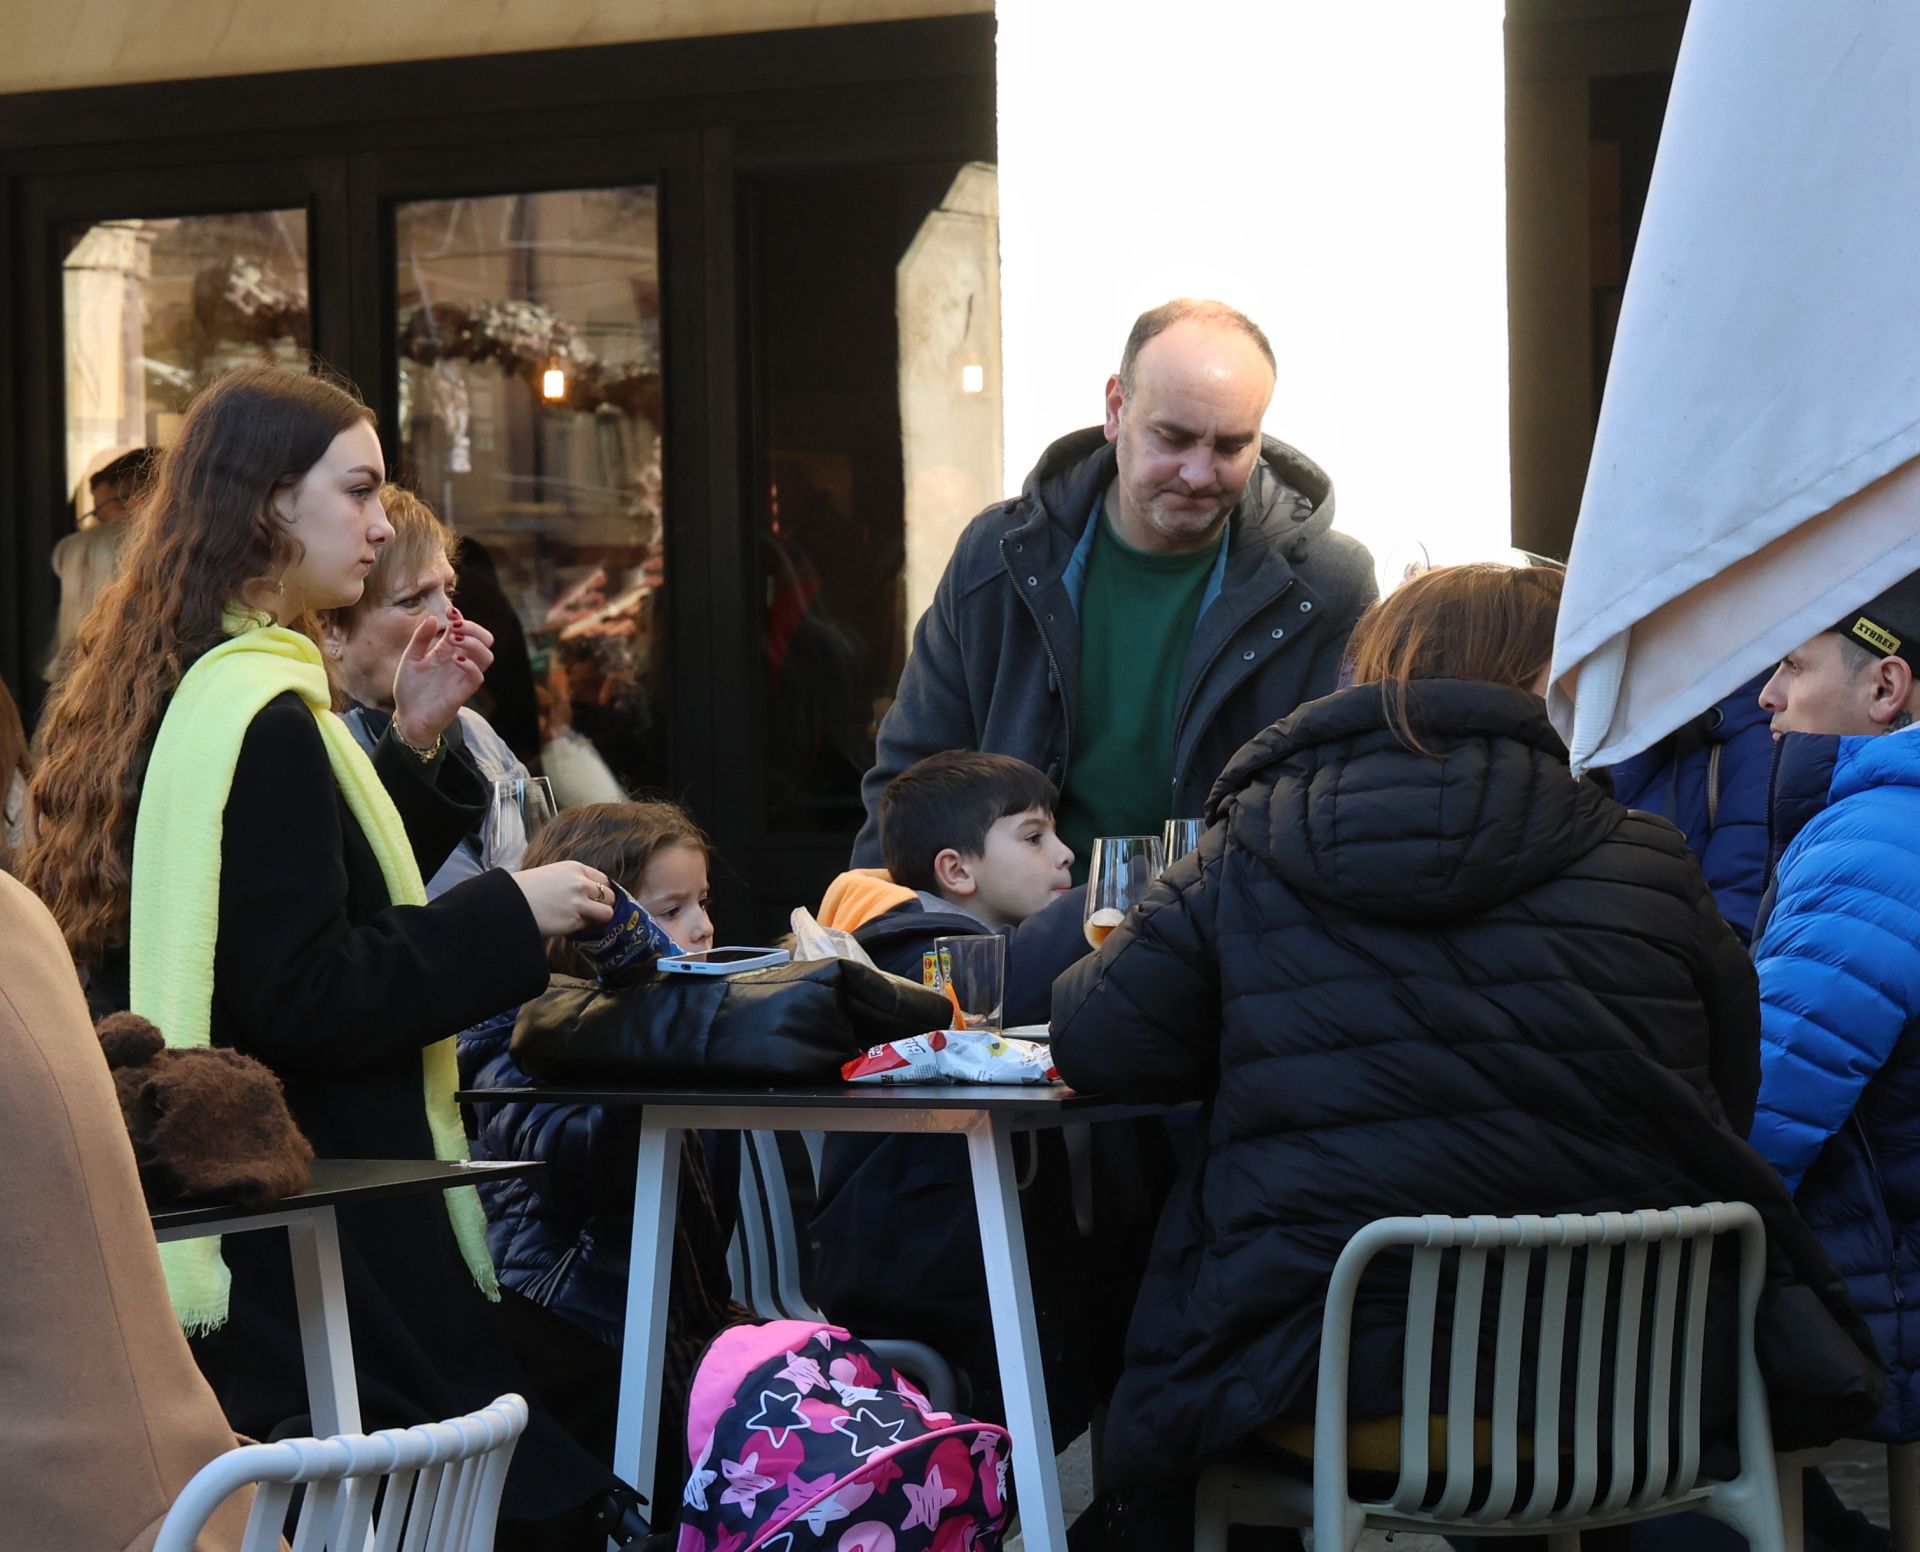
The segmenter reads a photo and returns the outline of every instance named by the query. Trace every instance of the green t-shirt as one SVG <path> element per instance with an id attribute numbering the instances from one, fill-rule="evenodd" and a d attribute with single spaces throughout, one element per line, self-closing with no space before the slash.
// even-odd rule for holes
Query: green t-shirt
<path id="1" fill-rule="evenodd" d="M 1080 608 L 1080 662 L 1069 770 L 1056 817 L 1060 837 L 1075 853 L 1074 877 L 1083 881 L 1092 840 L 1098 836 L 1158 834 L 1171 813 L 1176 700 L 1182 668 L 1211 573 L 1219 556 L 1219 542 L 1194 552 L 1171 554 L 1144 553 L 1126 544 L 1114 533 L 1103 501 L 1087 561 Z"/>

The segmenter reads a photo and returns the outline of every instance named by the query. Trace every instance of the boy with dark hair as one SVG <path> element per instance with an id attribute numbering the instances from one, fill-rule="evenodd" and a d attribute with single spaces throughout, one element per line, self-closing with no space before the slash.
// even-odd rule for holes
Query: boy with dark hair
<path id="1" fill-rule="evenodd" d="M 1055 787 L 1039 770 L 1011 757 L 967 751 L 949 751 L 920 761 L 891 781 L 880 802 L 882 851 L 891 883 L 914 892 L 922 915 L 962 914 L 974 925 L 939 928 L 939 934 L 1018 927 L 1069 891 L 1073 853 L 1057 838 L 1054 826 Z"/>
<path id="2" fill-rule="evenodd" d="M 886 869 L 844 873 L 829 889 L 818 913 L 823 924 L 850 931 L 879 967 L 919 981 L 923 957 L 938 937 L 998 932 L 1007 939 L 1004 1024 L 1045 1023 L 1054 976 L 1088 951 L 1082 933 L 1083 891 L 1069 888 L 1072 853 L 1054 834 L 1055 787 L 1040 771 L 1008 756 L 951 750 L 925 758 L 891 780 L 878 807 Z M 833 1134 L 823 1144 L 817 1209 L 811 1222 L 816 1302 L 831 1319 L 866 1334 L 923 1340 L 964 1371 L 974 1391 L 969 1406 L 974 1415 L 1000 1418 L 998 1373 L 966 1150 L 960 1138 Z M 1077 1230 L 1064 1146 L 1057 1131 L 1017 1140 L 1035 1149 L 1022 1192 L 1022 1209 L 1056 1443 L 1062 1447 L 1085 1427 L 1091 1408 L 1089 1355 L 1109 1347 L 1116 1361 L 1128 1300 L 1089 1297 L 1088 1247 Z M 1131 1235 L 1142 1247 L 1150 1236 L 1151 1218 Z M 1116 1326 L 1112 1334 L 1095 1330 L 1103 1310 Z"/>

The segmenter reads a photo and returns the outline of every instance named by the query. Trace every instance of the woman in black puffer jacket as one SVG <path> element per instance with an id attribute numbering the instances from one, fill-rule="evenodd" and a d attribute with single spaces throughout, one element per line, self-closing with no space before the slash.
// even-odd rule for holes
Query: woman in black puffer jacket
<path id="1" fill-rule="evenodd" d="M 1474 565 L 1426 574 L 1373 608 L 1353 633 L 1350 686 L 1304 707 L 1245 746 L 1214 789 L 1203 845 L 1169 871 L 1103 947 L 1055 982 L 1052 1051 L 1073 1087 L 1123 1098 L 1208 1101 L 1207 1155 L 1164 1215 L 1106 1432 L 1108 1470 L 1118 1481 L 1174 1483 L 1256 1434 L 1308 1448 L 1324 1295 L 1345 1241 L 1371 1219 L 1398 1214 L 1553 1213 L 1750 1200 L 1766 1215 L 1781 1284 L 1800 1279 L 1794 1324 L 1838 1322 L 1833 1371 L 1809 1382 L 1826 1406 L 1797 1394 L 1794 1422 L 1830 1436 L 1867 1406 L 1877 1383 L 1870 1342 L 1774 1174 L 1745 1144 L 1758 1078 L 1755 976 L 1676 830 L 1573 780 L 1541 699 L 1560 591 L 1557 571 Z M 1405 1278 L 1368 1278 L 1356 1320 L 1351 1375 L 1354 1418 L 1398 1418 Z M 1730 1384 L 1720 1383 L 1716 1411 L 1731 1413 Z"/>

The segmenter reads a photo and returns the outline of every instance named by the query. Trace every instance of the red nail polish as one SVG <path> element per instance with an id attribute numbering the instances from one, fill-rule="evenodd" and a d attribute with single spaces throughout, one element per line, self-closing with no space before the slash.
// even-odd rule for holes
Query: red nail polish
<path id="1" fill-rule="evenodd" d="M 464 655 L 456 654 L 455 662 L 463 666 L 467 664 L 468 660 Z"/>

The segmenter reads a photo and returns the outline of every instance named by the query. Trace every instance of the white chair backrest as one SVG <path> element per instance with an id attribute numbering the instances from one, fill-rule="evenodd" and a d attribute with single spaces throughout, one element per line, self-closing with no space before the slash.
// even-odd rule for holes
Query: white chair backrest
<path id="1" fill-rule="evenodd" d="M 481 1411 L 447 1421 L 362 1435 L 296 1439 L 241 1447 L 211 1461 L 187 1484 L 163 1523 L 152 1552 L 190 1552 L 209 1517 L 235 1492 L 252 1483 L 257 1489 L 240 1552 L 277 1552 L 295 1488 L 307 1489 L 289 1547 L 297 1552 L 490 1552 L 507 1466 L 529 1418 L 526 1402 L 508 1393 Z"/>
<path id="2" fill-rule="evenodd" d="M 1755 1312 L 1764 1276 L 1765 1246 L 1761 1217 L 1749 1204 L 1714 1204 L 1654 1211 L 1554 1217 L 1395 1217 L 1368 1224 L 1349 1241 L 1333 1270 L 1323 1322 L 1314 1460 L 1316 1522 L 1336 1525 L 1361 1509 L 1347 1496 L 1348 1368 L 1355 1297 L 1370 1263 L 1385 1250 L 1413 1250 L 1407 1299 L 1399 1477 L 1381 1508 L 1425 1519 L 1558 1526 L 1631 1514 L 1696 1495 L 1700 1485 L 1702 1377 L 1708 1346 L 1708 1289 L 1716 1240 L 1738 1234 L 1737 1424 L 1742 1493 L 1755 1472 L 1772 1482 L 1771 1425 L 1753 1345 Z M 1491 1394 L 1481 1399 L 1481 1336 L 1490 1270 L 1498 1270 Z M 1451 1306 L 1443 1402 L 1431 1397 L 1437 1318 L 1443 1302 Z M 1444 1416 L 1445 1467 L 1435 1494 L 1426 1419 Z M 1529 1343 L 1535 1371 L 1530 1439 L 1522 1435 L 1522 1369 Z M 1570 1382 L 1572 1438 L 1561 1438 L 1562 1406 Z M 1491 1438 L 1483 1437 L 1476 1471 L 1476 1417 L 1491 1420 Z M 1521 1462 L 1531 1460 L 1531 1489 L 1520 1503 Z"/>

